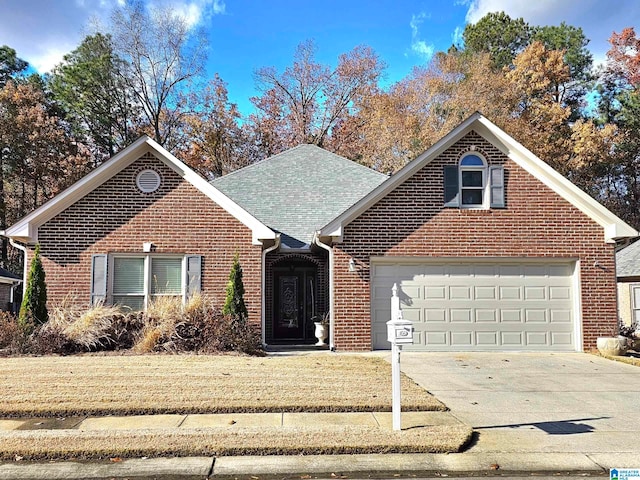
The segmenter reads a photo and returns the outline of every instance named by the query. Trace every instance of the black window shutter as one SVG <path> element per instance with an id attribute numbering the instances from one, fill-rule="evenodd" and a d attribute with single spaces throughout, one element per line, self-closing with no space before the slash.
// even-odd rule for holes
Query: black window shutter
<path id="1" fill-rule="evenodd" d="M 448 165 L 444 167 L 443 173 L 444 181 L 444 206 L 449 207 L 459 207 L 459 188 L 458 167 L 456 166 Z"/>

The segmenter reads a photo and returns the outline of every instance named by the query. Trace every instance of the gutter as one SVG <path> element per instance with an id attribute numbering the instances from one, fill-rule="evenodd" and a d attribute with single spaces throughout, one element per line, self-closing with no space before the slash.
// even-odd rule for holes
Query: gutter
<path id="1" fill-rule="evenodd" d="M 14 247 L 22 251 L 24 255 L 23 266 L 23 279 L 22 283 L 23 289 L 23 299 L 25 294 L 26 288 L 26 281 L 28 272 L 27 257 L 27 248 L 23 245 L 17 243 L 11 238 L 9 238 L 9 243 Z"/>
<path id="2" fill-rule="evenodd" d="M 314 235 L 313 243 L 328 252 L 329 260 L 329 301 L 330 323 L 330 351 L 335 351 L 334 334 L 335 327 L 334 308 L 335 299 L 334 290 L 334 254 L 332 246 L 322 243 L 318 234 L 320 232 L 316 232 Z"/>
<path id="3" fill-rule="evenodd" d="M 266 279 L 266 255 L 270 252 L 276 250 L 280 245 L 281 236 L 278 233 L 275 238 L 275 242 L 274 245 L 262 251 L 261 279 L 261 339 L 263 347 L 266 346 L 266 297 L 265 293 Z"/>

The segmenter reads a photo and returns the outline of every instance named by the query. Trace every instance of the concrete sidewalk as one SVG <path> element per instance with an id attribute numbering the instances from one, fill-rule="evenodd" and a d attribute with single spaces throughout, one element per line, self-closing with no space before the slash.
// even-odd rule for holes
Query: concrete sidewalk
<path id="1" fill-rule="evenodd" d="M 203 428 L 256 427 L 290 427 L 347 425 L 376 427 L 388 430 L 392 430 L 392 412 L 373 412 L 311 413 L 301 412 L 299 413 L 240 413 L 218 414 L 173 414 L 118 416 L 93 416 L 87 417 L 0 419 L 0 431 L 35 430 L 67 430 L 72 429 L 84 431 L 112 430 L 185 429 Z M 402 429 L 418 427 L 442 425 L 459 425 L 463 423 L 448 412 L 403 412 L 402 417 Z"/>

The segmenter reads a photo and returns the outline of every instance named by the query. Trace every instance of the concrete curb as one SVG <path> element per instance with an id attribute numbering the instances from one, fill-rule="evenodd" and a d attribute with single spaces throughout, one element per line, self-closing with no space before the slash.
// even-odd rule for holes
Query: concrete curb
<path id="1" fill-rule="evenodd" d="M 12 462 L 0 464 L 0 478 L 7 480 L 26 480 L 46 478 L 52 480 L 76 480 L 86 478 L 147 478 L 178 477 L 211 478 L 227 476 L 317 474 L 345 473 L 354 476 L 364 476 L 371 473 L 384 474 L 448 474 L 481 473 L 485 475 L 525 474 L 584 473 L 595 475 L 606 475 L 611 466 L 630 465 L 637 462 L 635 454 L 603 454 L 591 455 L 579 453 L 524 453 L 504 452 L 472 453 L 468 452 L 461 454 L 313 455 L 305 456 L 263 456 L 201 457 L 128 459 L 115 463 L 102 461 L 88 462 L 51 462 L 29 463 Z"/>

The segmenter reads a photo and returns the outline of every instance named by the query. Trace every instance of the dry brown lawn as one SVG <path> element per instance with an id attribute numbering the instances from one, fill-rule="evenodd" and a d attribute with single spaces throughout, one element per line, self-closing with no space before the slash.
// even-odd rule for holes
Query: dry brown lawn
<path id="1" fill-rule="evenodd" d="M 357 355 L 311 354 L 305 355 L 261 357 L 182 355 L 94 356 L 0 358 L 0 416 L 126 415 L 160 413 L 291 412 L 391 411 L 391 366 L 382 359 Z M 404 376 L 402 388 L 402 408 L 407 411 L 446 410 L 445 406 L 408 378 Z"/>
<path id="2" fill-rule="evenodd" d="M 18 456 L 25 460 L 71 458 L 83 459 L 117 457 L 207 455 L 266 455 L 376 453 L 448 453 L 459 452 L 471 439 L 472 431 L 469 426 L 435 426 L 410 429 L 399 432 L 364 426 L 299 427 L 222 429 L 185 429 L 110 431 L 95 432 L 72 430 L 0 432 L 0 459 L 10 460 Z"/>

